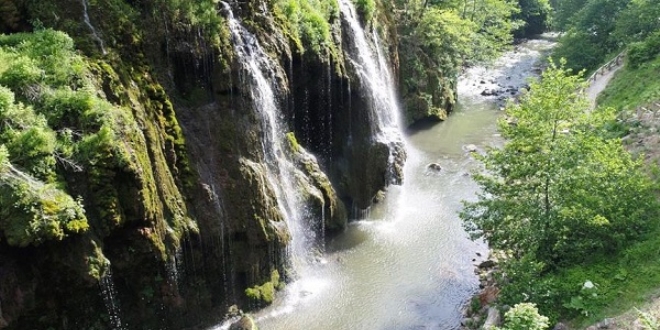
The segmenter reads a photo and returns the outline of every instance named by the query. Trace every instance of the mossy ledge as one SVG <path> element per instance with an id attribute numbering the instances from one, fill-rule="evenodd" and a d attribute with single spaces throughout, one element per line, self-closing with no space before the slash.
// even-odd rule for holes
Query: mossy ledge
<path id="1" fill-rule="evenodd" d="M 265 174 L 264 156 L 260 145 L 263 128 L 252 108 L 249 90 L 232 50 L 227 24 L 218 1 L 122 0 L 0 0 L 4 16 L 2 50 L 5 57 L 27 40 L 35 49 L 25 57 L 14 56 L 25 69 L 13 85 L 1 79 L 0 106 L 31 114 L 29 118 L 46 142 L 43 151 L 25 158 L 16 157 L 22 130 L 16 135 L 0 134 L 0 179 L 15 170 L 25 172 L 56 200 L 57 210 L 50 199 L 39 198 L 44 214 L 51 216 L 54 230 L 23 233 L 33 214 L 7 227 L 2 213 L 0 243 L 0 327 L 7 323 L 7 329 L 108 329 L 112 313 L 103 302 L 109 283 L 113 283 L 118 315 L 126 329 L 181 328 L 215 323 L 231 304 L 254 308 L 270 302 L 275 291 L 291 277 L 284 254 L 290 237 Z M 369 112 L 357 79 L 344 62 L 341 21 L 335 1 L 295 0 L 232 2 L 233 10 L 277 64 L 280 98 L 291 144 L 290 157 L 295 161 L 314 219 L 326 219 L 309 225 L 322 230 L 340 232 L 347 223 L 347 206 L 366 208 L 384 187 L 388 147 L 374 142 L 369 127 Z M 379 23 L 396 73 L 398 65 L 395 33 L 384 3 L 366 1 L 360 11 L 366 24 Z M 17 188 L 0 185 L 0 196 L 12 195 Z M 6 228 L 19 228 L 16 240 L 7 239 Z M 48 47 L 43 38 L 58 40 L 66 47 Z M 3 66 L 8 61 L 0 61 L 0 75 L 6 78 Z M 5 198 L 0 203 L 14 203 L 18 201 Z"/>

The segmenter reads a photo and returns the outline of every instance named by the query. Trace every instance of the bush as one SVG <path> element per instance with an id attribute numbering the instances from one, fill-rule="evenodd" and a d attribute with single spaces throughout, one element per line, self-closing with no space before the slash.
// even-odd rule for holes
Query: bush
<path id="1" fill-rule="evenodd" d="M 549 328 L 549 322 L 548 318 L 539 314 L 535 305 L 530 303 L 519 303 L 505 313 L 504 327 L 499 330 L 543 330 Z"/>
<path id="2" fill-rule="evenodd" d="M 358 12 L 362 17 L 364 21 L 368 23 L 369 22 L 373 19 L 375 12 L 376 8 L 374 0 L 354 0 L 356 8 Z"/>
<path id="3" fill-rule="evenodd" d="M 633 68 L 638 68 L 640 65 L 653 59 L 660 53 L 660 30 L 659 32 L 654 33 L 647 38 L 643 41 L 634 43 L 629 46 L 628 53 L 628 64 Z"/>
<path id="4" fill-rule="evenodd" d="M 331 36 L 331 22 L 339 17 L 339 9 L 336 1 L 302 0 L 278 0 L 273 3 L 273 8 L 275 16 L 283 26 L 283 31 L 285 31 L 297 46 L 300 53 L 310 50 L 314 53 L 320 55 L 326 55 L 337 51 Z"/>

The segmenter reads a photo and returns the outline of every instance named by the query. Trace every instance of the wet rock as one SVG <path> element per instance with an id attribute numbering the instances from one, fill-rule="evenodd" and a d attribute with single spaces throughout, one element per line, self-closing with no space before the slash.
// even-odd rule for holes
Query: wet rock
<path id="1" fill-rule="evenodd" d="M 561 323 L 556 324 L 553 328 L 553 330 L 568 330 L 568 328 L 565 324 L 560 322 Z"/>
<path id="2" fill-rule="evenodd" d="M 438 163 L 431 163 L 427 165 L 427 169 L 431 171 L 438 172 L 439 172 L 443 169 L 442 168 Z"/>
<path id="3" fill-rule="evenodd" d="M 248 316 L 243 316 L 238 321 L 233 323 L 229 328 L 229 330 L 258 330 L 258 328 L 254 321 Z"/>
<path id="4" fill-rule="evenodd" d="M 464 146 L 464 150 L 468 152 L 477 152 L 478 150 L 477 146 L 473 144 L 469 144 Z"/>
<path id="5" fill-rule="evenodd" d="M 483 306 L 489 305 L 494 302 L 497 298 L 498 294 L 499 296 L 500 289 L 494 286 L 488 286 L 480 293 L 479 298 L 480 304 Z"/>
<path id="6" fill-rule="evenodd" d="M 483 329 L 487 329 L 490 327 L 494 327 L 499 325 L 501 321 L 500 314 L 498 309 L 494 307 L 490 307 L 488 310 L 488 315 L 485 322 L 483 326 Z"/>
<path id="7" fill-rule="evenodd" d="M 233 305 L 228 308 L 227 317 L 237 317 L 241 315 L 242 315 L 243 312 L 241 311 L 237 305 Z"/>
<path id="8" fill-rule="evenodd" d="M 385 199 L 386 195 L 384 190 L 379 190 L 375 196 L 374 195 L 373 203 L 376 204 L 381 202 Z"/>
<path id="9" fill-rule="evenodd" d="M 484 269 L 492 268 L 492 267 L 496 266 L 496 262 L 492 260 L 489 259 L 482 262 L 478 265 L 478 268 L 483 270 Z"/>

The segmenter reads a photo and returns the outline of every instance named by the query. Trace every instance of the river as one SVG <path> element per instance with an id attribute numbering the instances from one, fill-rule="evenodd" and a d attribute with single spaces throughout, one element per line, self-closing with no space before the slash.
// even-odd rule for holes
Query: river
<path id="1" fill-rule="evenodd" d="M 254 315 L 261 330 L 398 329 L 458 329 L 462 316 L 462 308 L 479 287 L 474 272 L 475 265 L 487 254 L 486 244 L 469 240 L 457 215 L 462 206 L 461 201 L 474 199 L 478 188 L 469 175 L 479 167 L 467 149 L 470 144 L 476 146 L 478 152 L 500 142 L 495 123 L 501 112 L 497 96 L 481 96 L 483 90 L 504 89 L 503 94 L 511 95 L 506 89 L 524 86 L 525 79 L 538 71 L 535 64 L 552 42 L 544 40 L 532 40 L 507 53 L 489 68 L 470 68 L 459 80 L 459 105 L 446 121 L 417 129 L 406 136 L 408 159 L 404 169 L 405 179 L 403 185 L 390 187 L 384 201 L 372 207 L 365 219 L 351 223 L 345 232 L 327 243 L 325 254 L 313 265 L 301 270 L 300 279 L 288 285 L 272 306 Z M 436 172 L 427 168 L 429 163 L 438 163 L 442 169 Z"/>

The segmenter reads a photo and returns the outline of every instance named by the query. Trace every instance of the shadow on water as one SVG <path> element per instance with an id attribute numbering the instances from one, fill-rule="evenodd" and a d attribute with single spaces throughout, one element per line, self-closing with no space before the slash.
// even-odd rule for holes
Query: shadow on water
<path id="1" fill-rule="evenodd" d="M 421 132 L 430 130 L 443 121 L 436 118 L 425 118 L 411 125 L 406 129 L 405 134 L 408 136 L 412 136 Z"/>

